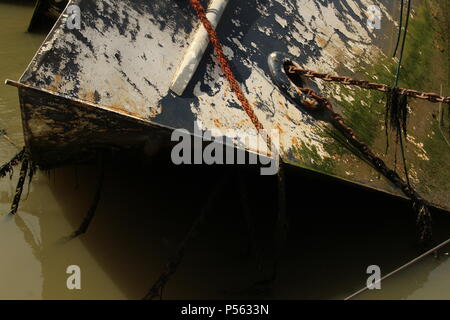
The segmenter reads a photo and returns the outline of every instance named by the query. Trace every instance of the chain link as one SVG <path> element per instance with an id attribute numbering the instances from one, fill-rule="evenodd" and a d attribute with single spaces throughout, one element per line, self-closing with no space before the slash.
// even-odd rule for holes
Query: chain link
<path id="1" fill-rule="evenodd" d="M 341 132 L 345 137 L 374 167 L 378 171 L 403 192 L 413 203 L 413 207 L 416 211 L 418 215 L 418 223 L 420 227 L 420 239 L 423 243 L 429 241 L 431 237 L 431 218 L 427 201 L 422 198 L 412 187 L 399 176 L 397 172 L 389 168 L 382 159 L 376 156 L 369 146 L 358 139 L 352 128 L 346 125 L 344 120 L 341 115 L 334 111 L 332 106 L 328 99 L 319 95 L 313 89 L 297 87 L 297 89 L 308 97 L 317 101 L 316 105 L 312 106 L 308 104 L 303 106 L 313 111 L 322 110 L 329 113 L 331 117 L 331 122 L 335 128 Z"/>
<path id="2" fill-rule="evenodd" d="M 16 189 L 10 212 L 11 216 L 16 214 L 19 207 L 20 202 L 28 170 L 29 170 L 30 162 L 29 156 L 27 152 L 25 152 L 22 158 L 22 163 L 20 171 L 19 180 Z"/>
<path id="3" fill-rule="evenodd" d="M 20 163 L 23 159 L 25 155 L 26 151 L 24 147 L 20 152 L 15 155 L 9 162 L 5 164 L 0 167 L 0 178 L 1 178 L 5 177 L 8 173 L 11 174 L 12 174 L 13 167 L 14 167 Z"/>
<path id="4" fill-rule="evenodd" d="M 265 140 L 269 149 L 273 151 L 275 147 L 273 144 L 270 136 L 264 132 L 264 128 L 242 90 L 231 68 L 228 60 L 224 53 L 223 48 L 220 42 L 217 34 L 214 28 L 211 24 L 206 15 L 206 11 L 202 4 L 199 0 L 190 0 L 191 5 L 194 9 L 198 17 L 208 34 L 209 39 L 212 44 L 221 68 L 232 90 L 235 94 L 242 107 L 257 130 Z"/>
<path id="5" fill-rule="evenodd" d="M 337 82 L 346 85 L 351 85 L 361 87 L 359 88 L 374 90 L 382 92 L 388 92 L 392 89 L 387 85 L 379 83 L 371 82 L 364 80 L 359 80 L 346 76 L 339 76 L 322 73 L 317 72 L 312 70 L 304 69 L 294 66 L 288 66 L 288 73 L 295 74 L 309 78 L 318 78 L 325 81 L 332 82 Z M 409 97 L 425 100 L 435 103 L 438 102 L 450 103 L 450 96 L 441 96 L 437 93 L 423 92 L 417 90 L 401 88 L 400 87 L 399 92 L 401 95 L 405 95 Z"/>

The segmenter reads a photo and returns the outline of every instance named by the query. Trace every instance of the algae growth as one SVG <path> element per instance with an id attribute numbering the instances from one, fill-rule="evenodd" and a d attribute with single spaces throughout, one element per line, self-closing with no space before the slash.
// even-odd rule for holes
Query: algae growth
<path id="1" fill-rule="evenodd" d="M 400 74 L 399 87 L 434 92 L 439 92 L 442 83 L 443 94 L 448 93 L 448 21 L 446 21 L 445 0 L 423 0 L 413 9 L 410 19 Z M 409 174 L 414 185 L 426 198 L 435 203 L 444 203 L 450 208 L 447 194 L 450 187 L 450 148 L 440 131 L 448 132 L 448 128 L 440 129 L 437 115 L 439 106 L 423 100 L 409 99 L 408 139 L 406 145 L 406 155 Z M 334 98 L 335 109 L 343 115 L 347 124 L 352 128 L 360 140 L 364 142 L 390 166 L 400 172 L 400 150 L 394 133 L 389 130 L 389 139 L 386 139 L 385 116 L 386 93 L 331 83 L 325 83 L 326 96 Z M 349 175 L 348 170 L 354 171 L 355 155 L 340 133 L 331 128 L 321 133 L 325 140 L 324 148 L 333 158 L 323 158 L 314 150 L 304 145 L 292 151 L 303 159 L 309 159 L 308 163 L 312 168 L 331 175 Z M 352 77 L 393 86 L 397 67 L 398 59 L 391 57 L 396 38 L 396 34 L 392 41 L 392 48 L 379 57 L 375 63 L 368 64 L 360 63 Z M 373 181 L 381 178 L 379 174 L 368 166 L 363 165 L 358 168 L 358 177 L 354 176 L 353 180 Z M 444 114 L 449 113 L 444 109 Z M 389 148 L 386 153 L 387 144 Z"/>

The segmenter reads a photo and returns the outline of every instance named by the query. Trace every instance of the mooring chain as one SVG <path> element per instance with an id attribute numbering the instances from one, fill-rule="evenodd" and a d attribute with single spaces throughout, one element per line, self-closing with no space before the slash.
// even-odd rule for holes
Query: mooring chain
<path id="1" fill-rule="evenodd" d="M 163 271 L 160 275 L 144 298 L 144 300 L 152 300 L 159 297 L 162 300 L 162 293 L 165 287 L 171 278 L 176 272 L 183 259 L 187 247 L 199 232 L 200 227 L 204 224 L 208 213 L 212 211 L 214 203 L 218 198 L 223 187 L 227 182 L 230 176 L 229 172 L 227 170 L 218 181 L 216 181 L 207 199 L 205 204 L 201 210 L 200 213 L 194 221 L 185 237 L 179 245 L 176 252 L 166 264 Z"/>
<path id="2" fill-rule="evenodd" d="M 215 52 L 220 64 L 221 68 L 225 75 L 228 81 L 231 88 L 234 92 L 237 98 L 240 102 L 244 110 L 247 114 L 255 127 L 258 131 L 262 131 L 264 129 L 262 124 L 257 117 L 249 102 L 242 91 L 232 71 L 227 58 L 223 52 L 223 48 L 219 40 L 216 32 L 214 28 L 211 24 L 206 15 L 205 9 L 199 0 L 190 0 L 192 6 L 196 12 L 197 15 L 207 32 L 210 40 L 214 48 Z"/>
<path id="3" fill-rule="evenodd" d="M 375 155 L 366 144 L 360 141 L 352 129 L 346 125 L 342 116 L 333 110 L 332 106 L 328 99 L 317 94 L 314 90 L 307 88 L 302 88 L 298 87 L 299 92 L 300 91 L 310 98 L 316 100 L 318 104 L 314 106 L 308 105 L 304 105 L 305 107 L 315 111 L 321 109 L 329 112 L 331 118 L 331 122 L 345 137 L 352 145 L 358 149 L 361 153 L 375 168 L 379 172 L 402 191 L 413 203 L 414 210 L 417 212 L 418 223 L 420 230 L 420 241 L 423 242 L 430 240 L 431 234 L 431 218 L 427 201 L 422 198 L 418 193 L 393 170 L 388 167 L 383 160 Z"/>
<path id="4" fill-rule="evenodd" d="M 14 156 L 9 162 L 5 164 L 0 167 L 0 178 L 5 177 L 8 173 L 12 179 L 12 176 L 14 167 L 18 165 L 21 161 L 21 167 L 18 181 L 11 208 L 9 213 L 13 215 L 17 213 L 17 212 L 22 195 L 25 182 L 28 172 L 29 182 L 30 185 L 36 169 L 25 147 L 21 151 Z"/>
<path id="5" fill-rule="evenodd" d="M 24 157 L 25 153 L 25 148 L 23 148 L 20 152 L 15 155 L 9 162 L 5 164 L 0 167 L 0 178 L 1 178 L 5 177 L 8 173 L 11 174 L 12 174 L 13 168 L 14 167 L 20 163 Z"/>
<path id="6" fill-rule="evenodd" d="M 206 10 L 199 0 L 189 0 L 203 26 L 206 30 L 210 41 L 212 44 L 222 70 L 232 90 L 252 123 L 256 129 L 261 135 L 265 141 L 270 151 L 277 153 L 278 151 L 272 140 L 270 135 L 266 132 L 264 132 L 264 126 L 258 118 L 250 103 L 243 92 L 230 66 L 228 59 L 224 53 L 222 45 L 214 28 L 211 24 L 206 15 Z M 277 154 L 273 155 L 277 157 Z"/>
<path id="7" fill-rule="evenodd" d="M 28 154 L 25 152 L 23 157 L 22 159 L 22 163 L 20 171 L 19 180 L 16 189 L 13 201 L 11 207 L 10 214 L 14 215 L 17 211 L 19 206 L 21 197 L 22 195 L 23 189 L 29 168 L 30 163 Z"/>
<path id="8" fill-rule="evenodd" d="M 324 81 L 333 82 L 337 82 L 344 85 L 348 85 L 357 86 L 361 88 L 366 89 L 374 90 L 382 92 L 389 92 L 391 89 L 391 87 L 385 84 L 356 79 L 346 76 L 340 76 L 317 72 L 316 71 L 300 68 L 296 66 L 289 66 L 288 73 L 295 74 L 305 77 L 310 78 L 316 78 L 320 79 Z M 425 100 L 435 103 L 440 102 L 446 103 L 450 103 L 450 96 L 445 97 L 440 95 L 436 93 L 427 92 L 423 92 L 416 90 L 403 88 L 399 88 L 399 94 L 414 98 Z"/>

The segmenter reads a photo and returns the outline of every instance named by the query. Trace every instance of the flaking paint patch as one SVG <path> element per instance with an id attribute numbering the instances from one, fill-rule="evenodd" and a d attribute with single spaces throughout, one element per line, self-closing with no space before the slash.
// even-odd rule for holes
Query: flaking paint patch
<path id="1" fill-rule="evenodd" d="M 254 26 L 264 37 L 280 37 L 267 20 L 272 19 L 286 31 L 282 36 L 290 40 L 292 44 L 287 46 L 289 52 L 295 56 L 300 56 L 302 52 L 300 43 L 305 46 L 315 46 L 321 49 L 321 55 L 317 57 L 311 56 L 306 59 L 305 67 L 326 72 L 332 72 L 341 64 L 351 71 L 358 64 L 361 57 L 375 59 L 382 51 L 372 43 L 372 39 L 364 23 L 337 11 L 333 3 L 322 4 L 316 1 L 268 1 L 263 4 L 257 3 L 256 8 L 264 19 L 257 20 Z M 321 134 L 321 123 L 310 119 L 287 101 L 276 91 L 285 108 L 270 107 L 270 105 L 279 106 L 273 100 L 274 90 L 270 80 L 253 60 L 249 58 L 250 48 L 260 49 L 260 44 L 252 41 L 249 47 L 245 46 L 240 33 L 227 38 L 230 42 L 234 43 L 239 51 L 234 60 L 247 66 L 251 71 L 245 83 L 246 94 L 250 102 L 255 105 L 266 105 L 263 113 L 258 107 L 254 110 L 267 130 L 278 127 L 284 129 L 281 138 L 281 149 L 288 153 L 294 137 L 303 141 L 308 148 L 316 150 L 321 158 L 331 158 L 322 145 L 327 142 Z M 208 66 L 206 75 L 195 87 L 194 93 L 201 101 L 201 108 L 195 107 L 192 111 L 208 126 L 214 127 L 214 121 L 209 121 L 216 111 L 223 115 L 227 114 L 230 104 L 240 104 L 227 93 L 229 89 L 221 77 L 221 71 L 216 62 L 214 66 Z M 349 1 L 354 14 L 363 14 L 370 2 Z M 290 15 L 290 22 L 276 14 L 271 14 L 271 7 L 278 3 L 284 6 L 286 15 Z M 345 43 L 337 33 L 336 29 L 349 39 Z M 221 121 L 227 125 L 236 126 L 237 122 Z M 239 117 L 247 117 L 242 110 Z M 200 89 L 205 86 L 208 90 L 204 92 Z M 387 11 L 383 6 L 382 11 L 387 15 Z M 343 99 L 338 95 L 337 100 Z M 301 10 L 294 9 L 301 6 Z M 348 99 L 352 97 L 343 97 Z"/>
<path id="2" fill-rule="evenodd" d="M 283 18 L 277 14 L 275 14 L 275 20 L 279 23 L 281 27 L 285 28 L 287 25 L 287 20 Z"/>
<path id="3" fill-rule="evenodd" d="M 168 91 L 170 81 L 167 71 L 173 69 L 189 37 L 180 30 L 172 30 L 173 37 L 168 37 L 169 33 L 167 29 L 163 30 L 153 22 L 150 16 L 139 14 L 131 8 L 128 1 L 119 1 L 105 0 L 96 2 L 97 12 L 104 12 L 105 7 L 113 7 L 119 21 L 127 21 L 129 29 L 134 30 L 134 42 L 131 35 L 122 33 L 121 26 L 106 28 L 101 19 L 95 21 L 95 25 L 84 25 L 81 31 L 67 29 L 65 22 L 68 18 L 67 14 L 63 14 L 61 21 L 62 28 L 56 30 L 40 49 L 39 56 L 45 56 L 49 51 L 60 52 L 71 52 L 70 56 L 60 56 L 60 69 L 64 69 L 68 63 L 74 64 L 78 70 L 75 74 L 64 74 L 61 81 L 55 82 L 53 70 L 45 65 L 37 63 L 31 66 L 31 72 L 35 78 L 44 79 L 52 79 L 50 87 L 64 97 L 77 98 L 106 107 L 110 106 L 116 111 L 122 111 L 127 114 L 139 115 L 142 119 L 147 119 L 161 112 L 159 101 Z M 99 101 L 90 98 L 93 87 L 98 91 Z M 78 31 L 89 43 L 79 41 Z M 158 81 L 144 81 L 147 77 Z M 93 52 L 90 47 L 92 43 Z"/>

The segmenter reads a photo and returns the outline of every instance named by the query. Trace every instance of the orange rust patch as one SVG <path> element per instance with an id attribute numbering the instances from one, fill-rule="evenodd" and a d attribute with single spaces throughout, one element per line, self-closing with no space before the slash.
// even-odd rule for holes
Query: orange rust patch
<path id="1" fill-rule="evenodd" d="M 292 118 L 286 113 L 285 116 L 285 118 L 292 122 L 294 122 Z"/>
<path id="2" fill-rule="evenodd" d="M 130 106 L 134 108 L 136 108 L 136 103 L 128 98 L 125 98 L 124 101 Z"/>
<path id="3" fill-rule="evenodd" d="M 279 123 L 278 122 L 275 126 L 276 129 L 278 129 L 279 133 L 282 134 L 284 133 L 284 131 L 281 127 Z"/>
<path id="4" fill-rule="evenodd" d="M 55 75 L 54 78 L 54 82 L 58 84 L 62 82 L 62 76 L 60 75 Z"/>
<path id="5" fill-rule="evenodd" d="M 364 52 L 364 50 L 360 48 L 355 46 L 351 46 L 350 49 L 352 52 L 353 53 L 356 55 L 362 55 Z"/>
<path id="6" fill-rule="evenodd" d="M 216 127 L 221 128 L 223 127 L 222 122 L 221 124 L 220 120 L 216 119 L 213 121 L 216 126 Z"/>
<path id="7" fill-rule="evenodd" d="M 58 92 L 59 90 L 59 88 L 62 82 L 62 76 L 58 75 L 55 75 L 54 78 L 53 82 L 48 86 L 43 89 L 45 89 L 52 92 Z"/>
<path id="8" fill-rule="evenodd" d="M 89 102 L 93 103 L 95 100 L 94 96 L 95 98 L 94 92 L 89 92 L 91 91 L 87 92 L 82 95 L 82 99 Z"/>
<path id="9" fill-rule="evenodd" d="M 323 38 L 319 36 L 318 37 L 317 35 L 316 40 L 321 47 L 324 47 L 326 45 L 327 41 Z"/>
<path id="10" fill-rule="evenodd" d="M 107 108 L 113 111 L 115 111 L 119 113 L 124 114 L 138 118 L 142 119 L 142 118 L 139 114 L 131 112 L 128 111 L 119 106 L 111 105 L 109 106 L 105 106 L 105 108 Z"/>

